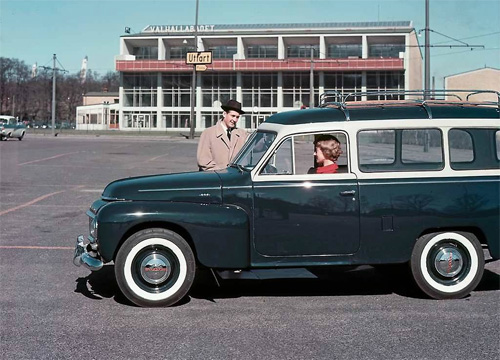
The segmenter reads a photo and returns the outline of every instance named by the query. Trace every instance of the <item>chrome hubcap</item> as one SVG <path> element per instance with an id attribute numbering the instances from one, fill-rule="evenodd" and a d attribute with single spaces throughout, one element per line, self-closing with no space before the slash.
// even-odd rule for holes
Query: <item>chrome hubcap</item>
<path id="1" fill-rule="evenodd" d="M 156 285 L 161 283 L 165 281 L 169 276 L 171 272 L 171 265 L 168 259 L 164 255 L 154 253 L 149 255 L 141 262 L 140 269 L 142 278 L 148 283 Z"/>
<path id="2" fill-rule="evenodd" d="M 434 264 L 435 268 L 440 275 L 447 278 L 451 278 L 457 275 L 462 269 L 464 265 L 462 255 L 456 248 L 446 247 L 439 250 L 436 255 L 434 260 Z"/>

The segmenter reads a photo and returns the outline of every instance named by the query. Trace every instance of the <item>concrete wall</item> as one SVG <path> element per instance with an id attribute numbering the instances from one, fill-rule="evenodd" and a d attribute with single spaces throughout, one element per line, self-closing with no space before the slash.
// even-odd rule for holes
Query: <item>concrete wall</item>
<path id="1" fill-rule="evenodd" d="M 494 90 L 500 92 L 500 69 L 488 68 L 484 68 L 445 77 L 445 88 L 448 90 L 460 89 L 467 90 Z M 470 98 L 473 101 L 498 101 L 496 94 L 480 94 Z"/>
<path id="2" fill-rule="evenodd" d="M 102 104 L 105 102 L 109 102 L 109 104 L 114 104 L 112 103 L 118 102 L 119 97 L 118 93 L 114 94 L 115 93 L 109 93 L 111 94 L 103 95 L 85 95 L 83 98 L 83 106 L 90 105 Z"/>
<path id="3" fill-rule="evenodd" d="M 407 71 L 409 72 L 407 90 L 418 90 L 423 89 L 423 65 L 422 54 L 418 41 L 415 31 L 412 31 L 409 35 L 409 46 L 408 51 L 409 55 Z"/>

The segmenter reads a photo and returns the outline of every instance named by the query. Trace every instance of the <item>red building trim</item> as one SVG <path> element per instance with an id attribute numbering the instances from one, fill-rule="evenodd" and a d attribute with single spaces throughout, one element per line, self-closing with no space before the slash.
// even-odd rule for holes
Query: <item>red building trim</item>
<path id="1" fill-rule="evenodd" d="M 269 71 L 309 71 L 311 63 L 309 59 L 288 59 L 284 60 L 272 59 L 246 59 L 244 60 L 214 60 L 212 64 L 207 65 L 208 70 L 219 71 L 258 71 L 262 72 Z M 404 64 L 403 59 L 395 58 L 371 58 L 367 59 L 314 59 L 314 71 L 359 71 L 392 70 L 404 70 Z M 192 65 L 186 65 L 184 60 L 116 60 L 116 70 L 123 72 L 192 72 Z"/>

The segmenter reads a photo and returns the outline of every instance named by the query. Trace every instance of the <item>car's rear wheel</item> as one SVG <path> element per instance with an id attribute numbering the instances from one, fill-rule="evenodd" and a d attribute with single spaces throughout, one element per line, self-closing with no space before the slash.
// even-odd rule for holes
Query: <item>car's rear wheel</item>
<path id="1" fill-rule="evenodd" d="M 21 135 L 18 139 L 20 141 L 22 141 L 23 137 L 24 139 L 25 134 L 24 130 Z"/>
<path id="2" fill-rule="evenodd" d="M 443 232 L 427 234 L 419 238 L 414 248 L 411 258 L 411 270 L 415 281 L 421 290 L 429 296 L 436 299 L 453 299 L 465 297 L 477 286 L 482 277 L 484 269 L 484 256 L 480 242 L 473 234 L 464 232 Z"/>
<path id="3" fill-rule="evenodd" d="M 115 260 L 115 275 L 119 288 L 130 301 L 139 306 L 152 307 L 173 305 L 182 299 L 188 292 L 194 280 L 196 269 L 196 264 L 194 254 L 188 243 L 179 235 L 169 230 L 158 228 L 141 230 L 128 238 L 123 244 L 119 250 Z"/>

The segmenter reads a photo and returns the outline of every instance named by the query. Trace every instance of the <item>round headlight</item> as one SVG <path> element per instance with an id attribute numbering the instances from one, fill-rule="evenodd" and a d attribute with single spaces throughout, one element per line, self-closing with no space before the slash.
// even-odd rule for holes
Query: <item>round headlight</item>
<path id="1" fill-rule="evenodd" d="M 98 227 L 96 218 L 95 217 L 91 219 L 90 218 L 89 225 L 89 231 L 90 235 L 94 238 L 97 238 L 97 227 Z"/>

